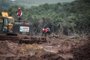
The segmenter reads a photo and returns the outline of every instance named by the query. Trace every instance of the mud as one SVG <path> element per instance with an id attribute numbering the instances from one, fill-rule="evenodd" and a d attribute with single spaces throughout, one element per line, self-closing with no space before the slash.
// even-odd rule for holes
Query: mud
<path id="1" fill-rule="evenodd" d="M 35 40 L 32 44 L 28 44 L 22 43 L 24 44 L 18 44 L 18 43 L 6 40 L 4 41 L 1 40 L 0 43 L 0 60 L 86 60 L 86 59 L 88 60 L 90 59 L 89 57 L 90 55 L 88 54 L 89 52 L 86 53 L 86 51 L 89 51 L 90 49 L 88 49 L 89 45 L 87 45 L 87 43 L 88 39 L 86 38 L 67 38 L 69 37 L 62 38 L 58 37 L 60 38 L 54 38 L 46 37 L 44 41 L 44 38 L 41 39 L 37 37 L 29 37 L 28 38 L 32 38 L 32 40 Z M 45 43 L 36 43 L 35 41 L 38 41 L 41 40 Z M 86 56 L 86 55 L 88 56 L 82 59 L 81 58 L 83 57 L 81 56 Z M 26 38 L 28 37 L 23 37 L 26 39 L 28 39 Z M 46 39 L 47 41 L 47 42 L 45 41 Z"/>

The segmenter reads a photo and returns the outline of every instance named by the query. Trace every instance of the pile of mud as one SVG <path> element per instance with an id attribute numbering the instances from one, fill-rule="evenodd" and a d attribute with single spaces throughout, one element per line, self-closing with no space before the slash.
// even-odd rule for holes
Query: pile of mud
<path id="1" fill-rule="evenodd" d="M 85 44 L 81 46 L 80 45 L 77 49 L 76 47 L 73 52 L 74 60 L 90 60 L 90 37 Z"/>
<path id="2" fill-rule="evenodd" d="M 11 54 L 16 54 L 17 52 L 17 50 L 18 44 L 14 43 L 10 43 L 7 41 L 0 41 L 0 55 L 4 55 Z"/>
<path id="3" fill-rule="evenodd" d="M 45 50 L 43 46 L 35 44 L 29 45 L 31 44 L 27 45 L 26 44 L 18 45 L 18 44 L 6 41 L 1 41 L 0 44 L 0 60 L 65 60 L 56 53 L 52 53 L 48 51 L 45 51 L 48 49 Z"/>
<path id="4" fill-rule="evenodd" d="M 35 44 L 37 43 L 31 44 L 20 44 L 8 41 L 0 41 L 0 60 L 85 60 L 88 58 L 88 60 L 89 60 L 89 55 L 88 53 L 90 52 L 85 52 L 83 51 L 88 51 L 90 50 L 89 46 L 90 48 L 90 45 L 88 45 L 84 44 L 86 40 L 79 39 L 81 40 L 73 39 L 60 39 L 52 38 L 48 38 L 48 40 L 49 42 L 41 44 Z M 87 54 L 87 57 L 83 57 L 85 59 L 82 59 L 82 55 L 83 56 L 86 56 Z"/>

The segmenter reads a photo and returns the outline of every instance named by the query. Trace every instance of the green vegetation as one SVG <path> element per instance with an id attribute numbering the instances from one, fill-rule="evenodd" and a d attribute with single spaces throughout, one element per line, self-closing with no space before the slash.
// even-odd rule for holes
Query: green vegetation
<path id="1" fill-rule="evenodd" d="M 62 33 L 67 34 L 80 33 L 78 34 L 85 33 L 89 33 L 90 31 L 90 26 L 89 28 L 90 24 L 90 20 L 89 22 L 90 18 L 90 1 L 88 0 L 77 0 L 71 3 L 66 3 L 60 4 L 62 3 L 52 4 L 44 4 L 37 7 L 33 6 L 30 8 L 26 8 L 22 7 L 23 15 L 22 17 L 23 19 L 31 22 L 33 27 L 32 30 L 33 28 L 33 32 L 38 33 L 36 32 L 40 32 L 41 28 L 47 26 L 51 28 L 51 31 L 59 34 Z M 8 11 L 10 12 L 10 14 L 16 18 L 17 18 L 16 13 L 18 6 L 13 6 L 11 7 L 10 7 Z"/>

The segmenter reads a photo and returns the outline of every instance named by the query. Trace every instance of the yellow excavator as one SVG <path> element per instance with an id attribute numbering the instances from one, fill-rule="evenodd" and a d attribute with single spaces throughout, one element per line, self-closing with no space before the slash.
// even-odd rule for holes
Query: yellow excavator
<path id="1" fill-rule="evenodd" d="M 11 41 L 16 43 L 16 42 L 21 44 L 21 43 L 26 43 L 26 44 L 29 43 L 32 44 L 32 43 L 43 43 L 43 42 L 46 42 L 46 38 L 45 37 L 35 37 L 35 36 L 30 36 L 30 35 L 23 35 L 23 34 L 19 34 L 20 33 L 14 32 L 15 30 L 19 29 L 20 30 L 20 32 L 29 32 L 29 28 L 28 28 L 29 26 L 27 26 L 25 23 L 24 24 L 22 23 L 22 24 L 17 24 L 19 26 L 19 28 L 15 28 L 15 24 L 16 22 L 14 21 L 14 18 L 12 16 L 9 16 L 8 12 L 2 12 L 2 16 L 0 16 L 0 29 L 2 30 L 0 32 L 2 32 L 2 33 L 0 33 L 0 41 L 6 41 L 7 40 L 7 41 Z M 21 23 L 21 22 L 18 22 Z M 25 25 L 24 24 L 25 24 Z M 16 27 L 17 27 L 17 26 Z"/>
<path id="2" fill-rule="evenodd" d="M 9 16 L 8 12 L 2 12 L 1 15 L 3 16 L 0 16 L 0 26 L 1 32 L 9 33 L 10 32 L 14 32 L 12 31 L 13 27 L 14 19 L 12 16 Z"/>
<path id="3" fill-rule="evenodd" d="M 8 12 L 1 12 L 0 21 L 0 27 L 1 31 L 0 32 L 11 35 L 16 35 L 20 33 L 27 33 L 28 32 L 29 34 L 29 24 L 24 23 L 23 21 L 19 22 L 16 22 L 12 16 L 9 16 Z"/>

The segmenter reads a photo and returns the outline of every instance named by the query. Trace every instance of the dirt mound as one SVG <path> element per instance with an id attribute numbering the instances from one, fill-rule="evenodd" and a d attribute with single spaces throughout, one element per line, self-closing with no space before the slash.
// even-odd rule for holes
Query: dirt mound
<path id="1" fill-rule="evenodd" d="M 45 53 L 41 56 L 43 59 L 50 60 L 63 60 L 65 59 L 60 56 L 60 55 L 48 52 L 49 53 Z"/>
<path id="2" fill-rule="evenodd" d="M 24 44 L 20 44 L 13 42 L 5 40 L 7 41 L 0 41 L 0 60 L 73 60 L 73 56 L 75 60 L 83 60 L 82 58 L 82 56 L 88 55 L 88 56 L 87 57 L 83 57 L 84 59 L 84 60 L 87 60 L 84 58 L 88 58 L 89 57 L 89 54 L 88 53 L 90 52 L 85 52 L 90 50 L 90 49 L 88 49 L 90 45 L 90 44 L 86 45 L 88 44 L 84 44 L 86 40 L 81 39 L 77 39 L 73 38 L 75 39 L 71 38 L 73 39 L 64 38 L 60 39 L 61 38 L 57 39 L 59 38 L 48 38 L 47 36 L 47 40 L 48 42 L 41 44 L 36 43 L 30 44 L 26 44 L 22 43 Z M 37 37 L 36 38 L 32 38 L 33 41 L 37 38 L 38 38 L 37 41 L 40 40 L 39 37 Z M 27 39 L 31 37 L 26 38 L 28 37 L 24 37 L 22 38 Z M 43 40 L 42 38 L 41 40 Z"/>
<path id="3" fill-rule="evenodd" d="M 6 54 L 10 52 L 8 50 L 9 46 L 8 48 L 7 42 L 3 41 L 5 42 L 1 41 L 0 42 L 0 54 Z"/>
<path id="4" fill-rule="evenodd" d="M 90 41 L 88 41 L 85 45 L 81 46 L 78 48 L 74 49 L 74 53 L 73 51 L 74 56 L 74 60 L 90 60 Z"/>
<path id="5" fill-rule="evenodd" d="M 18 44 L 14 43 L 10 43 L 7 41 L 0 41 L 0 54 L 4 55 L 9 54 L 16 54 L 17 52 L 17 48 Z"/>

